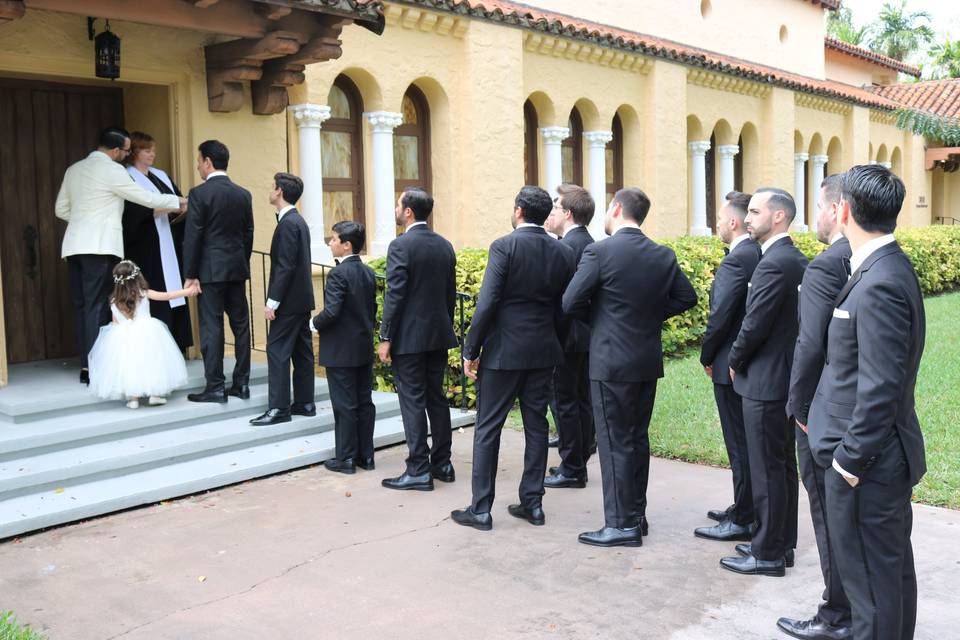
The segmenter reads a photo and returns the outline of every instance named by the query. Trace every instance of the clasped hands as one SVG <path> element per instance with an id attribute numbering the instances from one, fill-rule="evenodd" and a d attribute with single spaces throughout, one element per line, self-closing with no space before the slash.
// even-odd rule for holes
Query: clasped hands
<path id="1" fill-rule="evenodd" d="M 198 279 L 187 278 L 183 284 L 183 288 L 188 292 L 188 296 L 195 296 L 202 293 L 201 285 Z"/>

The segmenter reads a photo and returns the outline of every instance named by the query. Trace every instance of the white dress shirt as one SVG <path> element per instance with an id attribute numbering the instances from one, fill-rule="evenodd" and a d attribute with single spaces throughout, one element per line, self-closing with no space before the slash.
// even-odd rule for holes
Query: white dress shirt
<path id="1" fill-rule="evenodd" d="M 206 176 L 205 181 L 210 179 L 211 178 L 222 176 L 227 176 L 226 172 L 222 170 L 215 170 Z"/>
<path id="2" fill-rule="evenodd" d="M 782 232 L 774 235 L 761 244 L 761 248 L 762 254 L 765 254 L 768 249 L 776 242 L 781 239 L 790 235 L 786 232 Z"/>
<path id="3" fill-rule="evenodd" d="M 533 223 L 524 222 L 522 223 L 518 223 L 516 227 L 516 229 L 527 227 L 535 227 L 542 228 L 542 225 L 538 225 Z"/>
<path id="4" fill-rule="evenodd" d="M 341 264 L 346 261 L 353 259 L 360 260 L 360 256 L 356 254 L 352 254 L 339 259 L 338 264 Z M 313 323 L 313 319 L 309 317 L 308 322 L 309 328 L 312 333 L 318 333 L 318 332 Z"/>
<path id="5" fill-rule="evenodd" d="M 746 239 L 749 239 L 749 233 L 745 233 L 732 239 L 729 246 L 729 251 L 732 253 L 735 248 Z"/>
<path id="6" fill-rule="evenodd" d="M 829 245 L 832 245 L 831 246 L 841 239 L 843 236 L 842 232 L 837 232 L 830 240 Z"/>
<path id="7" fill-rule="evenodd" d="M 405 228 L 404 233 L 405 233 L 414 227 L 420 225 L 425 225 L 428 223 L 425 221 L 415 221 L 409 225 Z"/>
<path id="8" fill-rule="evenodd" d="M 622 226 L 618 227 L 610 236 L 614 235 L 621 230 L 628 227 L 640 230 L 640 225 L 634 222 L 625 222 Z"/>
<path id="9" fill-rule="evenodd" d="M 295 208 L 293 205 L 287 205 L 279 210 L 277 213 L 277 222 L 279 223 L 282 219 L 286 213 Z M 271 309 L 275 310 L 279 307 L 280 301 L 275 300 L 268 298 L 266 302 L 266 306 Z M 218 172 L 222 175 L 227 175 L 222 172 Z M 211 173 L 208 178 L 214 175 Z"/>

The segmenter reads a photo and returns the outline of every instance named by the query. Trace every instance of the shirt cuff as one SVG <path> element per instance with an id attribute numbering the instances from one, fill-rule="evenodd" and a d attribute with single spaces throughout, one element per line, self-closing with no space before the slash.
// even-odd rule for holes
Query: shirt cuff
<path id="1" fill-rule="evenodd" d="M 267 299 L 266 304 L 266 306 L 273 310 L 276 310 L 279 306 L 280 302 L 272 299 Z"/>
<path id="2" fill-rule="evenodd" d="M 832 462 L 832 467 L 841 475 L 845 478 L 857 480 L 857 476 L 856 476 L 843 469 L 835 458 Z"/>
<path id="3" fill-rule="evenodd" d="M 314 325 L 312 317 L 311 319 L 308 319 L 308 325 L 311 332 L 312 333 L 319 333 Z"/>

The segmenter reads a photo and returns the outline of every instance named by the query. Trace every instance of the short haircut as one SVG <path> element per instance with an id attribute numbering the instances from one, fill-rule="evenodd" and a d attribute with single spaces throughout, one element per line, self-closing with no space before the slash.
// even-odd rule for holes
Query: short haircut
<path id="1" fill-rule="evenodd" d="M 553 202 L 548 192 L 538 186 L 526 185 L 520 190 L 515 199 L 515 207 L 519 207 L 523 213 L 524 222 L 540 225 L 544 224 L 553 207 Z"/>
<path id="2" fill-rule="evenodd" d="M 840 201 L 842 196 L 842 188 L 844 173 L 836 173 L 828 176 L 823 180 L 820 186 L 825 192 L 826 200 L 831 203 L 836 203 Z"/>
<path id="3" fill-rule="evenodd" d="M 756 191 L 754 195 L 762 193 L 767 193 L 771 194 L 768 201 L 768 206 L 772 211 L 781 210 L 785 212 L 788 222 L 792 222 L 796 215 L 796 205 L 792 195 L 783 189 L 772 187 L 762 187 Z"/>
<path id="4" fill-rule="evenodd" d="M 413 213 L 416 221 L 426 221 L 433 211 L 434 203 L 433 197 L 424 189 L 420 187 L 408 187 L 403 192 L 401 198 L 401 204 L 404 209 L 409 208 Z"/>
<path id="5" fill-rule="evenodd" d="M 843 199 L 849 203 L 852 216 L 860 228 L 867 232 L 875 232 L 892 233 L 896 227 L 896 223 L 905 195 L 905 186 L 901 179 L 881 165 L 857 165 L 848 170 L 843 178 L 842 191 Z"/>
<path id="6" fill-rule="evenodd" d="M 363 224 L 350 220 L 344 220 L 336 223 L 332 226 L 332 231 L 337 234 L 341 243 L 350 242 L 354 254 L 359 254 L 363 248 L 365 243 L 365 228 Z"/>
<path id="7" fill-rule="evenodd" d="M 748 213 L 749 202 L 753 194 L 736 191 L 731 191 L 724 197 L 730 206 L 730 209 L 742 222 Z"/>
<path id="8" fill-rule="evenodd" d="M 279 172 L 274 175 L 274 180 L 276 187 L 282 191 L 284 201 L 293 206 L 300 198 L 303 192 L 303 183 L 302 179 L 295 175 L 284 172 Z"/>
<path id="9" fill-rule="evenodd" d="M 146 133 L 139 131 L 132 131 L 129 136 L 131 141 L 130 153 L 123 162 L 131 166 L 134 162 L 138 153 L 143 150 L 155 147 L 155 141 L 153 137 Z"/>
<path id="10" fill-rule="evenodd" d="M 217 140 L 208 140 L 201 143 L 198 148 L 201 158 L 209 158 L 215 170 L 225 171 L 228 167 L 229 159 L 229 150 L 223 143 Z"/>
<path id="11" fill-rule="evenodd" d="M 647 195 L 640 189 L 635 187 L 627 187 L 619 190 L 614 194 L 613 201 L 621 205 L 623 211 L 624 217 L 640 224 L 645 220 L 651 206 L 651 202 Z"/>
<path id="12" fill-rule="evenodd" d="M 122 149 L 125 145 L 125 140 L 130 137 L 129 132 L 122 128 L 113 126 L 114 127 L 108 127 L 102 130 L 99 137 L 99 146 L 108 150 L 117 149 Z"/>
<path id="13" fill-rule="evenodd" d="M 591 221 L 595 212 L 595 202 L 589 191 L 580 186 L 568 183 L 565 183 L 558 186 L 557 191 L 560 197 L 559 201 L 562 208 L 571 212 L 574 222 L 580 225 L 587 226 Z"/>

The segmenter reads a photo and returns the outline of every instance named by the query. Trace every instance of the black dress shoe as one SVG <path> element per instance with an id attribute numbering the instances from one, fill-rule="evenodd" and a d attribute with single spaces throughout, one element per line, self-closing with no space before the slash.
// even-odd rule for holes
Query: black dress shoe
<path id="1" fill-rule="evenodd" d="M 356 466 L 352 458 L 348 458 L 344 460 L 339 460 L 335 458 L 333 459 L 329 459 L 323 462 L 325 468 L 331 471 L 347 474 L 354 474 L 356 470 Z"/>
<path id="2" fill-rule="evenodd" d="M 540 526 L 545 524 L 545 515 L 541 506 L 528 508 L 520 504 L 512 504 L 508 506 L 508 513 L 517 518 L 524 519 L 533 525 Z"/>
<path id="3" fill-rule="evenodd" d="M 454 468 L 452 463 L 448 462 L 438 467 L 432 467 L 430 474 L 433 479 L 448 483 L 454 482 L 456 477 Z"/>
<path id="4" fill-rule="evenodd" d="M 405 472 L 395 478 L 389 478 L 382 480 L 382 486 L 386 488 L 398 490 L 409 490 L 430 491 L 434 490 L 434 485 L 433 480 L 429 473 L 413 476 Z"/>
<path id="5" fill-rule="evenodd" d="M 813 619 L 800 621 L 788 618 L 780 618 L 777 622 L 777 627 L 786 634 L 802 640 L 848 640 L 853 637 L 852 628 L 831 625 L 815 617 Z"/>
<path id="6" fill-rule="evenodd" d="M 590 545 L 603 547 L 626 546 L 642 546 L 642 536 L 639 527 L 625 528 L 603 527 L 602 529 L 595 531 L 581 533 L 578 537 L 579 542 Z"/>
<path id="7" fill-rule="evenodd" d="M 648 522 L 646 516 L 640 516 L 639 519 L 638 526 L 642 536 L 647 536 L 649 532 L 649 527 Z"/>
<path id="8" fill-rule="evenodd" d="M 361 468 L 365 470 L 374 470 L 375 468 L 374 458 L 372 456 L 371 458 L 359 459 L 356 462 L 356 466 Z"/>
<path id="9" fill-rule="evenodd" d="M 718 522 L 722 522 L 725 520 L 729 519 L 736 505 L 731 505 L 724 510 L 710 510 L 706 513 L 708 518 Z"/>
<path id="10" fill-rule="evenodd" d="M 293 403 L 290 407 L 290 414 L 311 417 L 316 415 L 316 408 L 315 403 L 311 402 L 307 403 Z"/>
<path id="11" fill-rule="evenodd" d="M 235 397 L 246 400 L 250 398 L 250 393 L 249 386 L 244 384 L 245 385 L 235 385 L 231 387 L 227 393 L 227 395 Z"/>
<path id="12" fill-rule="evenodd" d="M 269 410 L 260 416 L 249 421 L 252 426 L 267 426 L 280 423 L 290 422 L 291 418 L 289 410 L 275 409 L 267 409 Z"/>
<path id="13" fill-rule="evenodd" d="M 548 448 L 558 448 L 559 446 L 559 436 L 548 437 Z"/>
<path id="14" fill-rule="evenodd" d="M 482 513 L 475 513 L 470 506 L 460 510 L 455 510 L 451 512 L 451 519 L 458 524 L 484 531 L 488 531 L 492 529 L 492 518 L 490 512 Z"/>
<path id="15" fill-rule="evenodd" d="M 206 390 L 199 393 L 188 394 L 187 399 L 192 402 L 227 403 L 227 394 L 222 390 Z"/>
<path id="16" fill-rule="evenodd" d="M 556 473 L 545 478 L 543 483 L 545 487 L 554 488 L 585 488 L 586 482 L 583 478 L 567 476 L 561 473 Z"/>
<path id="17" fill-rule="evenodd" d="M 79 380 L 81 384 L 89 385 L 90 381 L 89 376 L 89 371 L 86 369 L 81 369 L 79 373 Z"/>
<path id="18" fill-rule="evenodd" d="M 786 568 L 793 568 L 795 564 L 795 549 L 787 549 L 784 558 Z M 742 543 L 735 546 L 735 550 L 742 556 L 747 556 L 752 555 L 751 544 Z"/>
<path id="19" fill-rule="evenodd" d="M 559 466 L 548 467 L 548 472 L 550 476 L 556 476 L 561 471 Z M 587 470 L 585 468 L 582 475 L 583 480 L 585 483 L 589 481 L 588 474 Z"/>
<path id="20" fill-rule="evenodd" d="M 721 541 L 733 541 L 752 540 L 750 526 L 743 526 L 735 524 L 732 520 L 725 520 L 714 526 L 708 527 L 700 527 L 695 529 L 694 533 L 696 537 L 712 540 Z"/>
<path id="21" fill-rule="evenodd" d="M 720 560 L 721 567 L 730 571 L 741 574 L 754 575 L 761 575 L 777 577 L 781 577 L 785 575 L 785 564 L 783 559 L 771 561 L 756 559 L 753 555 L 743 556 L 725 557 Z"/>

